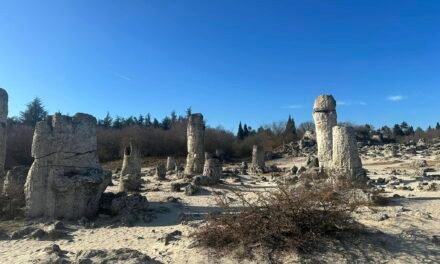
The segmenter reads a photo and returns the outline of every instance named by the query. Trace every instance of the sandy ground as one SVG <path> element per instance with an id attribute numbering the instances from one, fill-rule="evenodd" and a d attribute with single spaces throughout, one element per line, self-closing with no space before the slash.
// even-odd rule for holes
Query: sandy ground
<path id="1" fill-rule="evenodd" d="M 215 193 L 222 193 L 231 197 L 233 192 L 238 190 L 242 192 L 257 191 L 268 191 L 275 186 L 270 177 L 268 182 L 261 180 L 261 176 L 243 176 L 243 185 L 234 182 L 230 179 L 226 179 L 224 184 L 211 188 L 196 196 L 187 196 L 183 193 L 170 192 L 170 184 L 175 180 L 173 176 L 168 176 L 170 181 L 158 182 L 151 176 L 143 177 L 148 181 L 147 188 L 157 187 L 158 191 L 144 192 L 150 203 L 150 208 L 155 210 L 155 217 L 150 223 L 131 227 L 119 227 L 105 226 L 89 229 L 78 227 L 69 240 L 45 241 L 27 240 L 10 240 L 0 241 L 0 263 L 31 263 L 40 253 L 41 249 L 54 243 L 58 244 L 64 250 L 75 252 L 86 249 L 115 249 L 124 247 L 138 250 L 163 263 L 266 263 L 264 256 L 255 260 L 238 260 L 232 256 L 219 256 L 208 250 L 196 247 L 189 236 L 195 229 L 206 214 L 221 209 L 216 206 Z M 383 207 L 362 207 L 357 212 L 354 217 L 368 229 L 368 233 L 361 235 L 359 239 L 330 246 L 329 250 L 311 255 L 298 255 L 294 253 L 287 253 L 280 259 L 282 263 L 440 263 L 440 244 L 435 243 L 434 236 L 440 237 L 440 191 L 418 191 L 417 186 L 423 180 L 404 175 L 412 172 L 409 165 L 411 160 L 423 158 L 416 155 L 402 159 L 364 159 L 363 163 L 372 179 L 396 177 L 404 182 L 396 189 L 385 187 L 387 197 L 397 194 L 402 198 L 393 198 L 391 204 Z M 268 162 L 281 167 L 301 166 L 305 160 L 300 158 L 286 158 Z M 182 238 L 167 245 L 163 242 L 162 237 L 176 230 L 182 231 Z M 432 166 L 440 162 L 433 157 L 424 157 Z M 167 202 L 169 196 L 181 199 L 181 203 Z M 402 175 L 394 175 L 393 169 L 402 171 Z M 117 187 L 113 185 L 107 191 L 116 191 Z M 410 187 L 405 190 L 402 186 Z M 430 174 L 440 174 L 435 172 Z"/>

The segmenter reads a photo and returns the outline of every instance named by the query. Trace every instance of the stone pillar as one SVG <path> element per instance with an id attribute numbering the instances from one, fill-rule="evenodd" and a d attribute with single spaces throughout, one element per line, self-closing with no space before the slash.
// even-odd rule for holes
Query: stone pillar
<path id="1" fill-rule="evenodd" d="M 7 128 L 8 106 L 8 95 L 6 91 L 4 89 L 0 88 L 0 172 L 1 176 L 0 177 L 4 177 L 5 171 L 6 146 L 7 142 Z"/>
<path id="2" fill-rule="evenodd" d="M 3 195 L 7 197 L 10 201 L 19 206 L 23 206 L 25 203 L 24 187 L 29 169 L 29 167 L 21 166 L 17 166 L 7 172 L 6 177 L 4 182 L 4 186 Z"/>
<path id="3" fill-rule="evenodd" d="M 164 164 L 163 163 L 159 163 L 161 164 L 158 164 L 158 166 L 156 166 L 155 172 L 155 176 L 156 176 L 158 180 L 165 180 L 166 176 L 166 168 Z"/>
<path id="4" fill-rule="evenodd" d="M 44 217 L 54 219 L 60 218 L 71 219 L 78 219 L 82 217 L 93 217 L 97 213 L 101 196 L 111 180 L 111 173 L 103 171 L 98 159 L 96 131 L 96 119 L 90 115 L 78 113 L 71 117 L 58 114 L 50 116 L 46 120 L 37 123 L 34 134 L 32 148 L 32 156 L 34 160 L 27 177 L 25 185 L 26 211 L 28 217 Z"/>
<path id="5" fill-rule="evenodd" d="M 188 152 L 185 170 L 185 175 L 191 175 L 200 174 L 203 172 L 204 160 L 204 137 L 205 127 L 202 114 L 198 113 L 197 114 L 193 114 L 189 117 L 187 131 L 187 146 Z"/>
<path id="6" fill-rule="evenodd" d="M 263 147 L 259 145 L 255 145 L 253 146 L 252 157 L 252 169 L 255 171 L 260 170 L 264 170 L 265 166 L 265 152 Z"/>
<path id="7" fill-rule="evenodd" d="M 218 159 L 214 158 L 210 158 L 212 159 L 207 159 L 204 164 L 203 173 L 203 175 L 196 176 L 193 180 L 193 184 L 205 186 L 217 184 L 220 180 L 222 175 L 222 168 L 221 163 Z"/>
<path id="8" fill-rule="evenodd" d="M 334 126 L 333 129 L 333 151 L 332 168 L 336 175 L 334 175 L 338 177 L 347 179 L 351 181 L 357 181 L 361 180 L 365 178 L 365 172 L 362 168 L 362 163 L 358 151 L 354 128 L 350 127 L 340 126 Z"/>
<path id="9" fill-rule="evenodd" d="M 169 156 L 168 158 L 167 156 L 166 171 L 170 172 L 168 171 L 176 171 L 176 162 L 174 158 L 174 157 Z"/>
<path id="10" fill-rule="evenodd" d="M 337 125 L 336 102 L 332 95 L 320 95 L 315 99 L 313 116 L 315 125 L 316 133 L 316 137 L 318 148 L 318 157 L 320 166 L 325 168 L 331 166 L 332 156 L 332 139 L 333 141 L 332 132 L 332 128 Z"/>
<path id="11" fill-rule="evenodd" d="M 120 180 L 119 191 L 123 192 L 134 191 L 138 191 L 141 186 L 141 165 L 140 154 L 136 146 L 131 141 L 129 145 L 124 149 L 124 155 L 123 164 L 120 176 Z"/>

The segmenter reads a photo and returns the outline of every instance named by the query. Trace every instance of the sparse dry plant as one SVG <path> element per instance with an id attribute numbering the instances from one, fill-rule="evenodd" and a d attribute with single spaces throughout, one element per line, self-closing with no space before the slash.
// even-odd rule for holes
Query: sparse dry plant
<path id="1" fill-rule="evenodd" d="M 254 193 L 257 199 L 246 198 L 243 194 L 236 194 L 243 207 L 238 208 L 231 205 L 227 198 L 219 198 L 219 205 L 225 209 L 224 213 L 210 216 L 202 227 L 191 235 L 202 246 L 223 250 L 229 250 L 239 248 L 245 248 L 248 253 L 255 247 L 278 251 L 292 249 L 301 252 L 310 252 L 318 248 L 325 240 L 339 237 L 343 233 L 354 230 L 359 227 L 352 218 L 351 213 L 355 205 L 349 201 L 345 195 L 340 195 L 331 184 L 322 183 L 304 187 L 291 188 L 287 186 L 281 186 L 274 192 Z"/>

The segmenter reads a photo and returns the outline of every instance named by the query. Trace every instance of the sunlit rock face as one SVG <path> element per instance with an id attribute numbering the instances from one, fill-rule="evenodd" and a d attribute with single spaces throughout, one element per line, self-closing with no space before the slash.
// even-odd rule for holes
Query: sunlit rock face
<path id="1" fill-rule="evenodd" d="M 43 121 L 37 123 L 34 134 L 32 148 L 32 154 L 34 161 L 28 174 L 25 186 L 26 208 L 27 216 L 32 218 L 37 217 L 75 219 L 94 216 L 97 212 L 101 195 L 111 181 L 111 173 L 103 171 L 98 159 L 97 151 L 96 120 L 92 115 L 78 113 L 72 117 L 56 114 Z"/>
<path id="2" fill-rule="evenodd" d="M 332 95 L 320 95 L 315 99 L 314 106 L 313 116 L 315 125 L 316 133 L 316 138 L 318 149 L 318 156 L 319 162 L 321 167 L 327 167 L 331 166 L 332 158 L 333 140 L 332 131 L 333 127 L 337 125 L 336 102 Z"/>
<path id="3" fill-rule="evenodd" d="M 191 175 L 202 174 L 204 165 L 204 157 L 205 153 L 204 146 L 204 137 L 205 127 L 202 114 L 198 113 L 197 114 L 193 114 L 189 117 L 187 131 L 187 145 L 188 153 L 186 162 L 185 173 L 187 175 Z"/>

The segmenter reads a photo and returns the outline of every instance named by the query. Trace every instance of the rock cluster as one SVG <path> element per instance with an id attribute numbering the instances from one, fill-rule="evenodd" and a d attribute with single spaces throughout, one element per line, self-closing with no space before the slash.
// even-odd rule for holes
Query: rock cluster
<path id="1" fill-rule="evenodd" d="M 28 174 L 25 186 L 26 212 L 29 217 L 39 217 L 56 218 L 77 219 L 84 217 L 94 216 L 97 212 L 101 195 L 111 181 L 111 173 L 104 171 L 99 163 L 97 153 L 96 120 L 93 116 L 79 113 L 71 117 L 56 114 L 43 121 L 37 123 L 35 130 L 32 147 L 32 154 L 34 161 Z"/>
<path id="2" fill-rule="evenodd" d="M 188 120 L 187 133 L 187 149 L 188 153 L 186 162 L 185 173 L 187 175 L 194 175 L 201 174 L 203 171 L 205 150 L 204 149 L 204 137 L 205 127 L 202 114 L 198 113 L 190 116 Z"/>
<path id="3" fill-rule="evenodd" d="M 120 175 L 120 180 L 119 191 L 123 192 L 134 191 L 138 191 L 141 186 L 141 167 L 140 154 L 138 150 L 132 142 L 125 149 L 122 169 Z"/>

